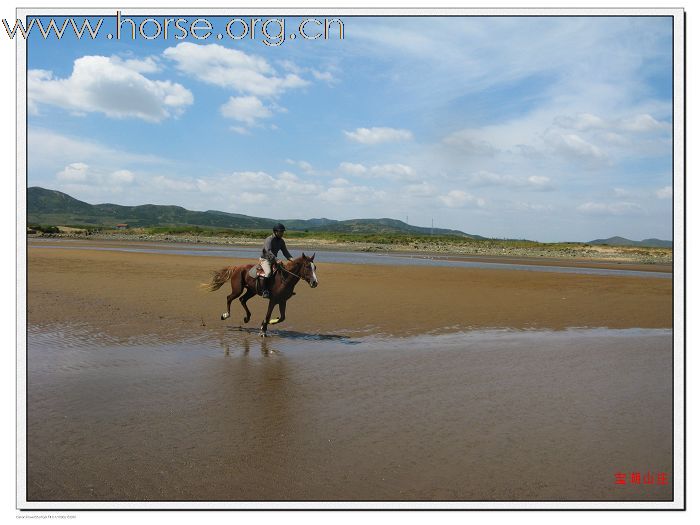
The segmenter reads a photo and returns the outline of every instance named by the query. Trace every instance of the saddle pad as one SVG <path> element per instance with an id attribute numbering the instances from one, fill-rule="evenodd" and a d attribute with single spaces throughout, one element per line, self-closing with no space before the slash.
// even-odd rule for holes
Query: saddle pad
<path id="1" fill-rule="evenodd" d="M 252 266 L 252 268 L 248 271 L 250 277 L 255 279 L 259 276 L 264 276 L 264 272 L 259 264 Z"/>

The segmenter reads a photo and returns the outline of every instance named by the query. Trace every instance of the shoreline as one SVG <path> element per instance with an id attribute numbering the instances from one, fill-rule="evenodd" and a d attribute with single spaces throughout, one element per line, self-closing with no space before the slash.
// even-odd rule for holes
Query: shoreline
<path id="1" fill-rule="evenodd" d="M 669 273 L 673 271 L 672 259 L 660 258 L 656 261 L 631 257 L 621 248 L 612 255 L 595 257 L 570 254 L 564 258 L 561 253 L 551 254 L 538 250 L 514 249 L 507 253 L 498 253 L 498 250 L 491 250 L 486 253 L 439 252 L 427 250 L 422 251 L 388 245 L 379 247 L 347 243 L 334 243 L 305 239 L 303 243 L 287 239 L 287 247 L 293 251 L 302 251 L 323 250 L 333 252 L 368 253 L 383 254 L 401 257 L 416 257 L 450 261 L 457 261 L 566 267 L 612 269 Z M 140 244 L 197 246 L 202 247 L 259 248 L 260 241 L 234 238 L 224 240 L 212 238 L 184 237 L 169 235 L 134 236 L 129 234 L 121 235 L 101 235 L 81 236 L 60 234 L 56 235 L 28 236 L 27 246 L 31 246 L 31 241 L 40 242 L 93 242 L 97 244 L 124 246 L 136 246 Z"/>

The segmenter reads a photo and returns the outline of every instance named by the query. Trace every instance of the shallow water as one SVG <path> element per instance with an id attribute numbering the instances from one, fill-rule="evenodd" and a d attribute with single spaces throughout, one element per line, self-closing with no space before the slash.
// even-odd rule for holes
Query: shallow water
<path id="1" fill-rule="evenodd" d="M 335 263 L 388 265 L 406 265 L 516 270 L 597 275 L 612 275 L 635 276 L 651 278 L 671 278 L 673 274 L 665 272 L 594 268 L 491 262 L 457 260 L 444 256 L 409 254 L 404 255 L 356 252 L 330 251 L 317 251 L 316 256 L 319 261 Z M 144 243 L 138 247 L 132 245 L 118 246 L 93 245 L 82 241 L 62 241 L 58 245 L 56 241 L 36 239 L 31 242 L 30 246 L 39 246 L 43 248 L 84 249 L 103 251 L 116 251 L 142 253 L 161 253 L 165 254 L 220 257 L 239 258 L 255 260 L 259 257 L 260 250 L 251 248 L 189 245 L 154 243 Z"/>
<path id="2" fill-rule="evenodd" d="M 28 327 L 28 500 L 85 501 L 441 500 L 446 501 L 542 500 L 670 500 L 672 487 L 672 332 L 668 330 L 574 329 L 556 332 L 492 330 L 412 337 L 359 337 L 274 330 L 269 338 L 260 338 L 257 332 L 232 328 L 208 332 L 173 344 L 156 337 L 111 338 L 95 332 L 84 325 Z M 665 472 L 671 481 L 668 485 L 616 486 L 615 472 Z"/>

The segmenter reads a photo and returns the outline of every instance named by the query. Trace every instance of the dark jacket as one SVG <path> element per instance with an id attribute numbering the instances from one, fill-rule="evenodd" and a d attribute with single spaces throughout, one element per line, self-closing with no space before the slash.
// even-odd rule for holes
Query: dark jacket
<path id="1" fill-rule="evenodd" d="M 273 234 L 265 239 L 263 248 L 262 253 L 262 258 L 272 259 L 277 257 L 278 252 L 281 250 L 284 255 L 287 259 L 292 259 L 291 255 L 287 249 L 283 238 L 279 238 Z"/>

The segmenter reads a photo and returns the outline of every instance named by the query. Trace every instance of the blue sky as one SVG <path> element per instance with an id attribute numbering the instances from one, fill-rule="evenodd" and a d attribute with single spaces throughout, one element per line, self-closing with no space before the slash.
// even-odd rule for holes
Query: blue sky
<path id="1" fill-rule="evenodd" d="M 109 19 L 97 40 L 29 38 L 28 45 L 28 184 L 59 190 L 91 203 L 176 204 L 195 210 L 212 209 L 281 219 L 323 217 L 335 219 L 393 217 L 416 225 L 452 228 L 479 235 L 552 241 L 582 241 L 611 236 L 672 238 L 672 20 L 668 17 L 343 17 L 345 39 L 289 40 L 274 48 L 260 40 L 108 40 Z M 287 35 L 297 27 L 299 18 L 285 19 Z M 208 17 L 221 30 L 229 18 Z"/>

